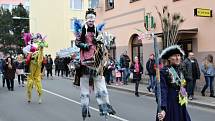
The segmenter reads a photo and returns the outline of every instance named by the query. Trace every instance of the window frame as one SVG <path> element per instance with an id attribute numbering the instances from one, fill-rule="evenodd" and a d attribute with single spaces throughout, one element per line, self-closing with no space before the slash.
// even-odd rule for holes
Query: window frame
<path id="1" fill-rule="evenodd" d="M 141 0 L 130 0 L 130 3 L 136 2 Z"/>
<path id="2" fill-rule="evenodd" d="M 75 1 L 77 0 L 70 0 L 70 8 L 73 10 L 83 10 L 84 8 L 84 0 L 81 0 L 81 9 L 79 9 L 75 8 Z"/>
<path id="3" fill-rule="evenodd" d="M 109 0 L 105 0 L 105 11 L 108 11 L 114 9 L 114 8 L 115 3 L 114 5 L 115 1 L 113 0 L 113 5 L 111 6 L 107 3 L 109 3 Z"/>
<path id="4" fill-rule="evenodd" d="M 173 2 L 176 2 L 181 0 L 173 0 Z"/>

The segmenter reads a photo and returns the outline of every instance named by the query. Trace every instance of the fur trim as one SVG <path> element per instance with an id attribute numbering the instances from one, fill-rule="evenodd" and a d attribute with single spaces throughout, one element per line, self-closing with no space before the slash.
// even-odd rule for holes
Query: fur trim
<path id="1" fill-rule="evenodd" d="M 185 55 L 184 51 L 181 49 L 179 45 L 173 45 L 169 47 L 164 49 L 160 55 L 160 58 L 163 59 L 169 59 L 167 58 L 173 54 L 177 53 L 182 55 L 183 57 Z M 174 51 L 176 52 L 173 52 Z M 171 55 L 168 55 L 169 54 Z"/>

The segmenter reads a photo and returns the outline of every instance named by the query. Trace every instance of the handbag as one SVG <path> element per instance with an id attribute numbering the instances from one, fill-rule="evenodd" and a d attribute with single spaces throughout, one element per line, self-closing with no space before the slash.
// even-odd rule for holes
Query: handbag
<path id="1" fill-rule="evenodd" d="M 133 73 L 131 71 L 129 78 L 132 79 L 133 79 Z"/>
<path id="2" fill-rule="evenodd" d="M 24 72 L 24 70 L 22 69 L 16 69 L 16 74 L 19 75 L 23 74 Z"/>

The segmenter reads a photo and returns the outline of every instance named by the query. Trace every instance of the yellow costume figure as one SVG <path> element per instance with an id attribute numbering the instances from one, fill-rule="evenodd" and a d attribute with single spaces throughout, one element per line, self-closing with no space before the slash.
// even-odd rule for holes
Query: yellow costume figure
<path id="1" fill-rule="evenodd" d="M 41 99 L 42 91 L 41 76 L 41 69 L 43 58 L 43 48 L 40 48 L 39 51 L 36 52 L 32 54 L 32 57 L 31 57 L 29 69 L 30 73 L 27 78 L 27 90 L 28 100 L 29 104 L 31 101 L 31 97 L 33 86 L 33 85 L 35 86 L 38 93 L 39 98 L 39 102 L 40 104 L 42 100 Z"/>
<path id="2" fill-rule="evenodd" d="M 32 95 L 31 97 L 33 86 L 35 86 L 38 93 L 39 99 L 39 103 L 43 102 L 42 101 L 41 98 L 42 92 L 42 88 L 41 79 L 42 81 L 41 75 L 41 71 L 43 59 L 43 49 L 44 47 L 48 47 L 48 43 L 44 40 L 46 38 L 41 36 L 43 35 L 39 34 L 33 35 L 30 33 L 24 33 L 23 39 L 24 39 L 26 45 L 27 46 L 23 48 L 23 52 L 27 55 L 26 64 L 28 65 L 29 69 L 29 74 L 27 77 L 27 93 L 28 103 L 32 102 L 31 101 Z"/>

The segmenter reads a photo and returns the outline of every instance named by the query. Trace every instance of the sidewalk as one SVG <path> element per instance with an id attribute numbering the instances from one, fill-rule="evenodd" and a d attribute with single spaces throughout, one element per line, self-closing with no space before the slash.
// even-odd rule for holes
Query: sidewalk
<path id="1" fill-rule="evenodd" d="M 196 93 L 194 98 L 193 100 L 189 100 L 188 105 L 192 105 L 206 108 L 215 109 L 215 98 L 209 97 L 208 96 L 209 94 L 204 97 L 202 96 L 198 93 Z M 131 93 L 135 94 L 134 93 L 135 84 L 134 83 L 130 83 L 127 85 L 116 86 L 115 84 L 107 85 L 108 88 L 114 89 L 122 91 L 125 91 Z M 146 87 L 148 86 L 145 84 L 140 84 L 139 87 L 139 94 L 142 95 L 153 97 L 154 97 L 154 94 L 153 93 L 148 91 Z"/>

